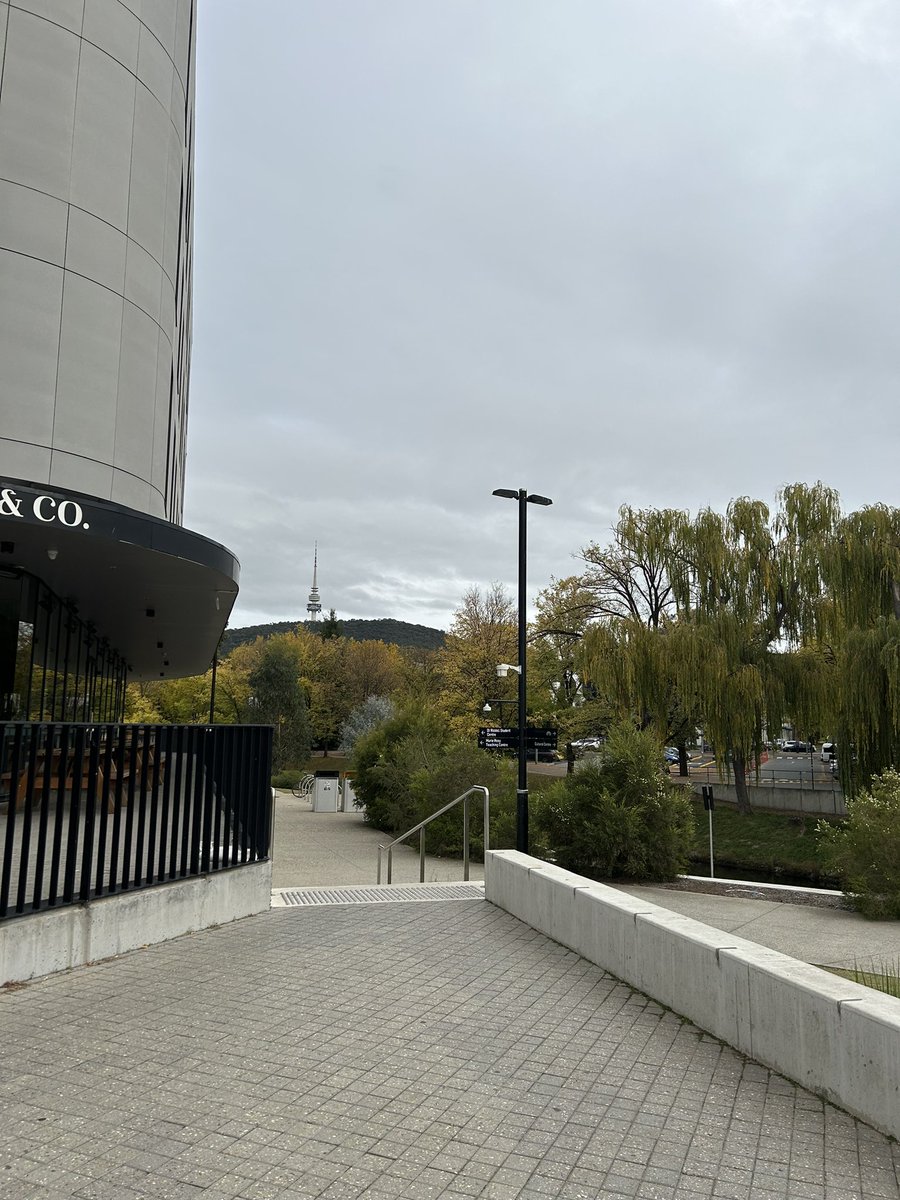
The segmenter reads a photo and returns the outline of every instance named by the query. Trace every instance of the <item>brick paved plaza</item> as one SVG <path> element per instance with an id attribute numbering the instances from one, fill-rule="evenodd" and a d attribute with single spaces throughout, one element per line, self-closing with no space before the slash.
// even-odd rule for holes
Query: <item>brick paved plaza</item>
<path id="1" fill-rule="evenodd" d="M 899 1197 L 900 1149 L 888 1139 L 732 1051 L 481 899 L 283 909 L 0 994 L 4 1040 L 0 1094 L 1 1200 L 275 1200 L 466 1196 L 492 1198 L 698 1197 L 806 1200 Z"/>

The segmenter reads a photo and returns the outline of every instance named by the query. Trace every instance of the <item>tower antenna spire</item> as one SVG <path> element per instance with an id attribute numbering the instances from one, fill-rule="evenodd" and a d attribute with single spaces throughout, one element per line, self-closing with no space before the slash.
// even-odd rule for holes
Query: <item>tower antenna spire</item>
<path id="1" fill-rule="evenodd" d="M 319 590 L 317 584 L 317 540 L 314 544 L 314 566 L 312 586 L 309 594 L 307 606 L 308 619 L 314 623 L 318 620 L 322 607 L 319 595 Z"/>

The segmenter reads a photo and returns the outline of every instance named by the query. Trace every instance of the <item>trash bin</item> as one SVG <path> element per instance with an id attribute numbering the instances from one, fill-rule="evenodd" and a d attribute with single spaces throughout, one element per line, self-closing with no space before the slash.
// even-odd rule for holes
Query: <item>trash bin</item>
<path id="1" fill-rule="evenodd" d="M 342 781 L 342 810 L 346 813 L 358 812 L 355 802 L 356 800 L 356 794 L 353 785 L 353 781 L 349 774 L 345 774 Z"/>
<path id="2" fill-rule="evenodd" d="M 316 771 L 314 775 L 313 794 L 313 812 L 337 812 L 339 807 L 340 790 L 339 771 Z"/>

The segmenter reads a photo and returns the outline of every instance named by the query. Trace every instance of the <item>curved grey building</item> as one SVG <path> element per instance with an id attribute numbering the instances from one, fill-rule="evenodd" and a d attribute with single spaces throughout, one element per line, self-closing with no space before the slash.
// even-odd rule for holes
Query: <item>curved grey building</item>
<path id="1" fill-rule="evenodd" d="M 199 672 L 207 668 L 237 592 L 237 564 L 227 550 L 181 528 L 191 331 L 193 109 L 196 0 L 0 0 L 0 705 L 10 715 L 48 711 L 22 699 L 23 646 L 30 636 L 32 664 L 60 672 L 64 624 L 75 622 L 85 660 L 104 646 L 121 692 L 122 680 Z M 58 613 L 58 633 L 41 621 L 49 603 Z M 17 681 L 10 668 L 14 625 Z"/>

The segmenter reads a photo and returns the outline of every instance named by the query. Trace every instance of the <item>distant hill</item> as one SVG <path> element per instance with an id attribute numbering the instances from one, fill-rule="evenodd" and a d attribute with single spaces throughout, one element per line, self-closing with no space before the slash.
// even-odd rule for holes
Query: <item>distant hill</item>
<path id="1" fill-rule="evenodd" d="M 430 650 L 442 648 L 446 634 L 441 630 L 391 619 L 366 620 L 360 619 L 349 619 L 340 621 L 342 636 L 358 641 L 377 640 L 403 647 L 416 647 Z M 259 637 L 267 638 L 274 635 L 294 631 L 300 623 L 310 630 L 316 626 L 310 622 L 287 621 L 226 630 L 223 636 L 220 654 L 225 656 L 239 645 L 255 641 Z"/>

